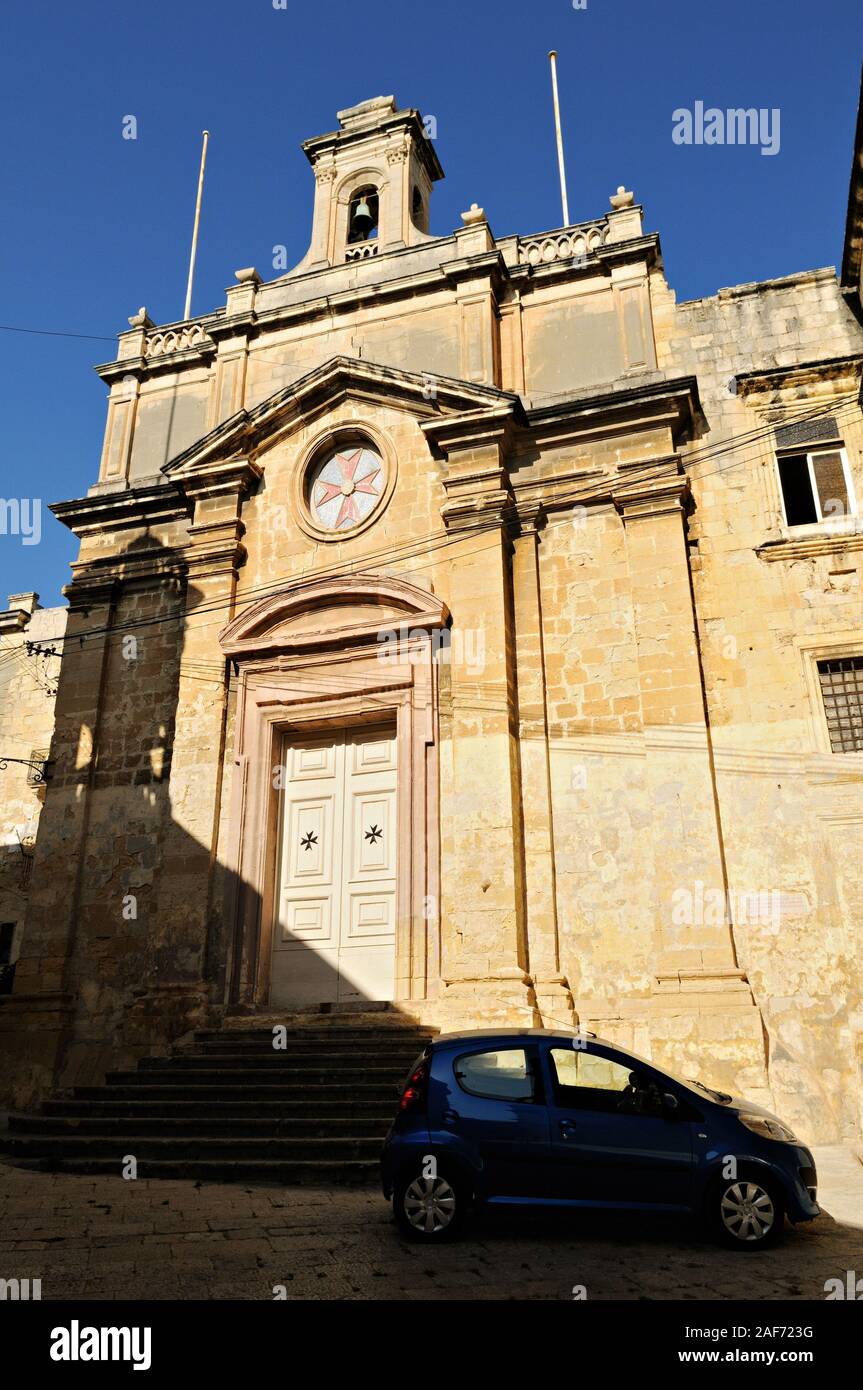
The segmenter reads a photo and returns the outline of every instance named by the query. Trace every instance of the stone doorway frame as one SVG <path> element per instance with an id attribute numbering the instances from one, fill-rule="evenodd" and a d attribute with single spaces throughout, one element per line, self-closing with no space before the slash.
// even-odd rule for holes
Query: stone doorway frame
<path id="1" fill-rule="evenodd" d="M 449 622 L 447 607 L 432 595 L 403 580 L 389 576 L 354 574 L 298 584 L 248 607 L 220 635 L 221 648 L 236 669 L 234 765 L 226 836 L 228 957 L 226 1003 L 231 1010 L 247 1013 L 268 1011 L 278 849 L 279 791 L 274 785 L 274 769 L 282 764 L 286 740 L 352 725 L 393 721 L 396 728 L 399 803 L 395 973 L 395 1002 L 435 998 L 440 978 L 438 768 L 438 681 L 434 638 Z"/>

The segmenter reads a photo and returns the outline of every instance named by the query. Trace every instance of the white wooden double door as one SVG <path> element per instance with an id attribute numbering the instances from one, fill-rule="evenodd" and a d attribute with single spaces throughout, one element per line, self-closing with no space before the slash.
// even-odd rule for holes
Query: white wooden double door
<path id="1" fill-rule="evenodd" d="M 395 728 L 346 728 L 292 743 L 286 748 L 284 782 L 281 799 L 270 1000 L 278 1006 L 299 1007 L 320 1003 L 392 1000 L 394 993 L 396 922 L 397 772 Z"/>

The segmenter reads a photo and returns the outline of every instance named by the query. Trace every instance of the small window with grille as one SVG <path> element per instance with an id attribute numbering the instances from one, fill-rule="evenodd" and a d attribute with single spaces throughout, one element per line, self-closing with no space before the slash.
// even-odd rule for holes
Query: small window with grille
<path id="1" fill-rule="evenodd" d="M 806 450 L 781 451 L 776 455 L 786 524 L 792 527 L 832 521 L 838 522 L 857 514 L 856 501 L 845 448 L 838 444 Z"/>
<path id="2" fill-rule="evenodd" d="M 863 751 L 863 655 L 818 661 L 818 672 L 832 752 L 848 752 Z"/>

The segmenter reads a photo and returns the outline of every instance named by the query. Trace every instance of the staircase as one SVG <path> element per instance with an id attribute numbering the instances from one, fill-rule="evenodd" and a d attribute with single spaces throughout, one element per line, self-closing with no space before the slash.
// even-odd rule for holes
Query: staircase
<path id="1" fill-rule="evenodd" d="M 15 1162 L 27 1167 L 83 1173 L 121 1174 L 128 1155 L 136 1158 L 138 1178 L 190 1178 L 213 1181 L 270 1181 L 286 1184 L 375 1184 L 382 1142 L 396 1110 L 402 1081 L 432 1033 L 402 1019 L 390 1022 L 375 1014 L 363 1017 L 313 1015 L 288 1025 L 285 1050 L 274 1050 L 272 1028 L 260 1027 L 197 1032 L 190 1044 L 175 1048 L 170 1056 L 141 1059 L 136 1070 L 109 1073 L 103 1086 L 75 1088 L 68 1097 L 46 1100 L 37 1115 L 10 1115 L 8 1134 L 0 1138 L 0 1145 Z"/>

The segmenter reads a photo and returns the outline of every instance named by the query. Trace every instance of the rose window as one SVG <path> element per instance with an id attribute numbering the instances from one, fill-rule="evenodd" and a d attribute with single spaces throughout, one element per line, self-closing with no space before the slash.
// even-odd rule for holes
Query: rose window
<path id="1" fill-rule="evenodd" d="M 384 490 L 385 474 L 383 459 L 369 447 L 359 445 L 348 447 L 327 457 L 309 472 L 308 505 L 313 519 L 324 529 L 334 531 L 349 531 L 367 519 L 377 506 Z"/>

